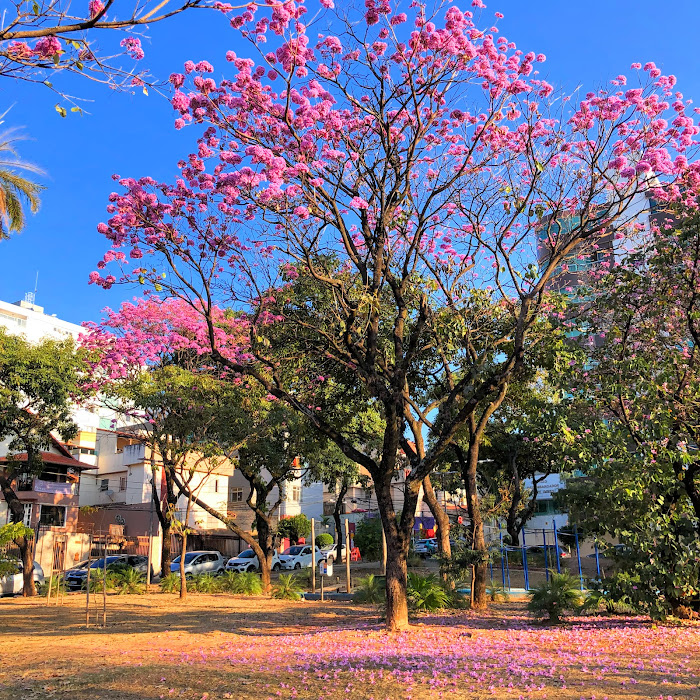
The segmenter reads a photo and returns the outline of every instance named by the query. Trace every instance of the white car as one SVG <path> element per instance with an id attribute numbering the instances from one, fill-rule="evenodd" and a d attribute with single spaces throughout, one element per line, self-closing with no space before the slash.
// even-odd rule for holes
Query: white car
<path id="1" fill-rule="evenodd" d="M 311 545 L 295 545 L 286 549 L 280 557 L 281 564 L 283 570 L 291 570 L 305 568 L 311 568 L 312 564 L 312 550 Z M 315 554 L 314 556 L 315 560 L 314 567 L 321 561 L 326 560 L 326 554 L 314 546 Z"/>
<path id="2" fill-rule="evenodd" d="M 327 560 L 330 562 L 335 562 L 338 557 L 338 546 L 335 542 L 334 544 L 321 548 L 321 552 L 326 555 Z M 346 556 L 346 546 L 344 543 L 342 546 L 340 555 L 341 561 L 344 561 Z"/>
<path id="3" fill-rule="evenodd" d="M 22 592 L 24 583 L 23 574 L 23 564 L 19 561 L 13 564 L 18 568 L 16 574 L 8 574 L 0 579 L 0 595 L 16 595 Z M 34 568 L 33 577 L 36 585 L 43 584 L 45 580 L 44 573 L 38 562 L 34 562 Z"/>
<path id="4" fill-rule="evenodd" d="M 224 573 L 226 561 L 221 552 L 213 551 L 199 551 L 187 552 L 185 556 L 185 577 L 202 574 L 209 574 L 216 575 Z M 181 557 L 178 556 L 172 561 L 170 569 L 172 573 L 179 574 Z"/>
<path id="5" fill-rule="evenodd" d="M 226 565 L 226 571 L 242 572 L 245 571 L 251 572 L 260 570 L 259 559 L 252 549 L 246 549 L 234 558 L 229 559 Z M 272 565 L 272 570 L 276 571 L 280 570 L 281 566 L 280 558 L 276 550 L 273 554 Z"/>

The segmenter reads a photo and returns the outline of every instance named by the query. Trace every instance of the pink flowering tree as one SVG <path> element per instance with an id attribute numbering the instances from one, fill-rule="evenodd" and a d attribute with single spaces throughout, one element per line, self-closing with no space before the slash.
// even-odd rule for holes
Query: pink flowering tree
<path id="1" fill-rule="evenodd" d="M 332 447 L 303 425 L 285 404 L 265 395 L 260 383 L 211 363 L 209 333 L 204 317 L 181 299 L 163 300 L 150 296 L 110 312 L 100 325 L 90 324 L 81 344 L 92 351 L 94 384 L 108 404 L 117 411 L 126 425 L 121 429 L 150 447 L 153 463 L 152 497 L 163 534 L 161 565 L 164 572 L 171 570 L 171 535 L 176 529 L 181 537 L 184 555 L 193 507 L 198 506 L 244 540 L 254 550 L 261 568 L 263 591 L 268 591 L 275 547 L 276 522 L 286 480 L 299 478 L 296 456 L 303 453 L 305 459 L 322 460 Z M 215 309 L 212 318 L 217 344 L 233 363 L 251 365 L 255 358 L 247 351 L 249 333 L 254 324 L 240 314 L 228 314 Z M 229 512 L 227 506 L 202 498 L 202 491 L 209 478 L 223 474 L 232 466 L 250 486 L 242 506 L 252 514 L 252 527 Z M 184 521 L 174 519 L 180 501 L 187 502 Z M 186 596 L 186 584 L 181 574 L 181 597 Z"/>
<path id="2" fill-rule="evenodd" d="M 113 0 L 85 0 L 81 2 L 71 2 L 67 0 L 35 0 L 31 2 L 14 0 L 5 8 L 0 36 L 0 76 L 43 84 L 65 97 L 61 89 L 52 83 L 57 72 L 73 73 L 118 89 L 147 89 L 146 85 L 154 85 L 153 79 L 140 63 L 144 56 L 142 45 L 143 32 L 151 24 L 168 19 L 185 11 L 200 9 L 213 9 L 227 14 L 236 5 L 212 0 L 178 0 L 174 2 L 128 2 Z M 96 36 L 116 35 L 114 45 L 97 45 Z M 66 109 L 59 104 L 55 107 L 62 116 L 66 116 Z M 76 105 L 72 111 L 80 111 Z"/>
<path id="3" fill-rule="evenodd" d="M 413 3 L 403 11 L 380 0 L 367 0 L 364 10 L 334 11 L 330 0 L 318 16 L 310 17 L 304 4 L 290 1 L 259 14 L 252 6 L 232 21 L 259 51 L 257 60 L 226 54 L 232 71 L 218 82 L 209 63 L 187 62 L 184 73 L 171 75 L 176 128 L 191 127 L 198 144 L 182 162 L 174 185 L 146 179 L 119 179 L 120 189 L 111 196 L 109 221 L 98 227 L 113 246 L 90 280 L 106 287 L 135 280 L 192 304 L 208 323 L 211 357 L 229 370 L 250 376 L 371 473 L 387 542 L 387 627 L 393 631 L 407 626 L 406 561 L 416 508 L 423 485 L 462 427 L 469 424 L 472 435 L 467 456 L 468 497 L 475 505 L 479 447 L 485 425 L 523 364 L 527 336 L 539 317 L 550 310 L 546 290 L 552 275 L 583 247 L 615 232 L 623 236 L 636 214 L 630 203 L 653 188 L 659 198 L 687 197 L 697 188 L 699 169 L 691 160 L 697 130 L 672 76 L 665 76 L 652 64 L 634 66 L 633 86 L 621 75 L 600 91 L 572 97 L 555 92 L 537 71 L 545 56 L 522 52 L 503 36 L 477 0 L 478 16 L 446 3 Z M 371 450 L 345 431 L 331 404 L 309 396 L 311 383 L 321 377 L 382 414 L 381 450 Z M 213 311 L 218 303 L 245 310 L 252 320 L 269 313 L 282 321 L 250 334 L 253 363 L 234 361 L 218 345 Z M 391 486 L 403 452 L 411 465 L 402 503 L 393 502 Z M 486 605 L 486 559 L 475 568 L 475 605 Z M 486 553 L 483 525 L 473 522 L 474 548 Z M 553 225 L 564 216 L 577 223 L 567 227 Z M 537 242 L 545 254 L 537 265 Z M 662 191 L 652 173 L 667 185 Z"/>

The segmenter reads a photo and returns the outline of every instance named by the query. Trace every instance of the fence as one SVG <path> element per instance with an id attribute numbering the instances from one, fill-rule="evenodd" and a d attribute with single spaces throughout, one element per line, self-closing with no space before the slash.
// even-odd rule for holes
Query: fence
<path id="1" fill-rule="evenodd" d="M 504 542 L 504 533 L 499 531 L 497 540 L 493 539 L 491 548 L 492 556 L 489 564 L 491 580 L 500 583 L 503 588 L 511 592 L 520 590 L 527 591 L 548 580 L 551 572 L 568 572 L 579 579 L 581 590 L 585 588 L 587 580 L 604 577 L 605 573 L 603 566 L 608 562 L 596 543 L 582 543 L 577 531 L 560 531 L 555 523 L 551 529 L 526 529 L 521 532 L 521 541 L 519 546 L 513 546 Z"/>

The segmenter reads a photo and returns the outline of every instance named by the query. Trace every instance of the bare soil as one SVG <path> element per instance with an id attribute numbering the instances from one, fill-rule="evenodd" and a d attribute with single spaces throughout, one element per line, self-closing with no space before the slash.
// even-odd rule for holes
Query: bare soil
<path id="1" fill-rule="evenodd" d="M 656 625 L 640 618 L 577 618 L 558 628 L 539 625 L 527 617 L 523 602 L 495 604 L 487 611 L 418 616 L 410 632 L 390 635 L 383 631 L 377 609 L 341 603 L 288 602 L 259 597 L 191 594 L 185 603 L 173 595 L 153 593 L 140 596 L 107 596 L 107 628 L 93 626 L 97 614 L 101 617 L 101 598 L 92 614 L 93 627 L 85 628 L 85 595 L 65 595 L 62 605 L 47 607 L 45 599 L 0 599 L 0 700 L 46 698 L 61 700 L 125 700 L 173 698 L 193 700 L 298 698 L 328 700 L 342 697 L 379 700 L 458 698 L 529 698 L 639 700 L 643 698 L 700 699 L 700 625 Z"/>

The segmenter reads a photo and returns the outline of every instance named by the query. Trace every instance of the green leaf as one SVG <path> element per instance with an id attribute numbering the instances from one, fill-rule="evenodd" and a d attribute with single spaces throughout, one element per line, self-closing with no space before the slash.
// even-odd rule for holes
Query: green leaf
<path id="1" fill-rule="evenodd" d="M 39 16 L 40 12 L 40 9 L 38 4 L 35 0 L 32 4 L 32 8 L 33 12 L 36 16 Z"/>
<path id="2" fill-rule="evenodd" d="M 65 108 L 59 104 L 55 104 L 55 109 L 60 116 L 64 118 L 67 116 L 67 112 Z"/>
<path id="3" fill-rule="evenodd" d="M 81 61 L 77 61 L 76 63 L 76 67 L 80 70 L 82 71 L 84 67 L 84 65 Z"/>
<path id="4" fill-rule="evenodd" d="M 53 54 L 53 62 L 55 66 L 58 66 L 60 62 L 60 56 L 61 56 L 60 52 L 57 52 Z"/>

